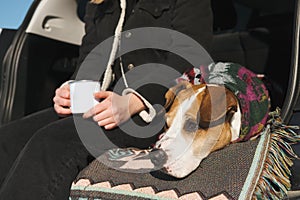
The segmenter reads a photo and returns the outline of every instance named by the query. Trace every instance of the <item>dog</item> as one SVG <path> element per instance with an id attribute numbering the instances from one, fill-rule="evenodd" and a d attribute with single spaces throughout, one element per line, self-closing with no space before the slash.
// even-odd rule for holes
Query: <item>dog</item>
<path id="1" fill-rule="evenodd" d="M 234 93 L 223 86 L 212 84 L 206 84 L 194 85 L 186 81 L 182 81 L 169 89 L 165 96 L 166 102 L 164 107 L 167 111 L 165 114 L 165 131 L 161 134 L 159 139 L 152 149 L 122 148 L 111 149 L 98 158 L 101 162 L 110 167 L 126 172 L 143 173 L 155 170 L 160 170 L 167 174 L 177 178 L 183 178 L 192 173 L 209 154 L 223 148 L 238 138 L 241 125 L 241 114 L 238 100 Z"/>
<path id="2" fill-rule="evenodd" d="M 177 178 L 184 178 L 191 174 L 210 153 L 221 149 L 232 143 L 246 141 L 257 138 L 262 132 L 267 122 L 270 105 L 270 99 L 267 88 L 257 75 L 241 65 L 234 63 L 219 63 L 209 65 L 191 69 L 175 80 L 176 85 L 168 90 L 165 95 L 166 102 L 165 107 L 165 129 L 153 147 L 149 149 L 125 148 L 117 148 L 109 150 L 96 159 L 109 167 L 126 172 L 139 173 L 146 173 L 159 170 L 167 174 Z M 84 178 L 83 185 L 87 185 Z M 77 184 L 81 185 L 80 180 Z"/>
<path id="3" fill-rule="evenodd" d="M 162 165 L 166 173 L 177 178 L 182 178 L 188 175 L 198 167 L 201 161 L 211 153 L 228 145 L 237 138 L 240 130 L 241 122 L 241 115 L 238 101 L 236 97 L 231 91 L 224 87 L 219 85 L 207 84 L 193 85 L 188 82 L 181 82 L 169 90 L 165 95 L 166 101 L 165 108 L 169 110 L 165 115 L 166 125 L 166 129 L 159 141 L 155 145 L 154 149 L 151 151 L 156 153 L 150 158 L 154 165 Z"/>

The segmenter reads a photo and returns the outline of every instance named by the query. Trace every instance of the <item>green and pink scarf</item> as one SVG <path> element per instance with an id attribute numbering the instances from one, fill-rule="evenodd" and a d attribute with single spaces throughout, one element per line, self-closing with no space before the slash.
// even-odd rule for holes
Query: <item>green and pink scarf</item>
<path id="1" fill-rule="evenodd" d="M 260 78 L 254 73 L 248 69 L 238 64 L 234 63 L 225 63 L 220 62 L 216 63 L 213 63 L 208 66 L 201 66 L 198 68 L 194 68 L 186 72 L 180 77 L 176 81 L 177 83 L 181 81 L 188 81 L 193 84 L 197 85 L 202 83 L 223 85 L 229 89 L 235 94 L 239 101 L 242 116 L 241 123 L 242 123 L 239 138 L 234 142 L 246 141 L 255 136 L 259 135 L 266 123 L 270 106 L 270 101 L 268 92 L 264 84 Z"/>

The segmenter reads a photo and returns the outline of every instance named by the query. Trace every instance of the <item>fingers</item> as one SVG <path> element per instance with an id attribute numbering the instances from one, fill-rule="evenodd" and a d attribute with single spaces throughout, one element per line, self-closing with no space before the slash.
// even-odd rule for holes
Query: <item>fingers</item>
<path id="1" fill-rule="evenodd" d="M 71 109 L 69 108 L 65 108 L 56 104 L 54 104 L 54 108 L 57 113 L 61 115 L 67 115 L 71 114 Z"/>
<path id="2" fill-rule="evenodd" d="M 70 89 L 69 84 L 67 84 L 61 87 L 56 90 L 56 96 L 59 96 L 66 99 L 70 99 Z"/>
<path id="3" fill-rule="evenodd" d="M 55 111 L 59 114 L 63 115 L 67 115 L 71 114 L 70 105 L 70 92 L 69 85 L 67 84 L 59 88 L 55 91 L 55 97 L 53 98 L 54 106 Z"/>
<path id="4" fill-rule="evenodd" d="M 108 118 L 112 118 L 110 117 L 113 116 L 113 112 L 112 114 L 111 110 L 104 110 L 104 111 L 97 114 L 93 116 L 93 120 L 97 122 L 100 122 L 98 121 L 104 120 Z"/>
<path id="5" fill-rule="evenodd" d="M 114 123 L 106 125 L 104 127 L 106 130 L 110 130 L 118 126 L 118 124 L 117 123 Z"/>
<path id="6" fill-rule="evenodd" d="M 109 91 L 101 91 L 94 93 L 94 97 L 97 99 L 105 99 L 111 96 L 112 94 L 113 96 L 113 92 Z"/>
<path id="7" fill-rule="evenodd" d="M 113 118 L 114 117 L 108 117 L 110 118 L 103 119 L 97 122 L 99 126 L 104 126 L 104 127 L 110 124 L 114 124 L 112 123 L 117 124 Z"/>
<path id="8" fill-rule="evenodd" d="M 93 117 L 94 121 L 96 121 L 99 126 L 103 127 L 108 130 L 111 129 L 112 129 L 118 126 L 119 125 L 115 119 L 114 116 L 108 115 L 110 114 L 106 114 L 100 115 L 100 114 Z"/>
<path id="9" fill-rule="evenodd" d="M 56 89 L 55 93 L 55 97 L 53 99 L 54 103 L 61 106 L 70 106 L 70 93 L 69 86 L 65 85 L 66 86 L 61 87 L 57 89 Z"/>
<path id="10" fill-rule="evenodd" d="M 108 106 L 106 106 L 105 102 L 102 102 L 98 104 L 89 110 L 85 113 L 83 114 L 83 118 L 89 118 L 98 114 L 102 112 L 108 108 Z"/>
<path id="11" fill-rule="evenodd" d="M 103 127 L 108 130 L 109 129 L 115 128 L 118 124 L 115 119 L 114 116 L 115 115 L 111 112 L 112 111 L 108 109 L 106 110 L 101 111 L 103 112 L 98 112 L 98 114 L 92 114 L 97 112 L 95 108 L 93 108 L 83 115 L 84 118 L 88 118 L 93 116 L 93 119 L 98 125 Z"/>
<path id="12" fill-rule="evenodd" d="M 54 104 L 64 107 L 70 107 L 70 103 L 71 105 L 70 100 L 71 99 L 66 99 L 59 96 L 55 96 L 53 99 Z"/>
<path id="13" fill-rule="evenodd" d="M 131 115 L 129 111 L 129 99 L 127 99 L 131 96 L 121 96 L 112 92 L 108 91 L 101 91 L 95 93 L 94 96 L 97 99 L 102 99 L 102 101 L 91 109 L 85 113 L 84 112 L 83 118 L 88 118 L 93 117 L 93 120 L 98 123 L 98 125 L 103 127 L 106 129 L 110 129 L 114 128 L 129 119 Z"/>
<path id="14" fill-rule="evenodd" d="M 89 110 L 85 113 L 84 112 L 83 118 L 89 118 L 98 114 L 108 109 L 111 105 L 112 104 L 109 97 L 112 97 L 113 93 L 109 91 L 101 91 L 94 93 L 95 100 L 96 99 L 105 99 L 102 101 L 94 107 Z"/>
<path id="15" fill-rule="evenodd" d="M 101 91 L 94 94 L 95 98 L 100 99 L 104 99 L 98 104 L 85 113 L 84 112 L 83 118 L 88 118 L 93 117 L 93 119 L 98 125 L 103 127 L 106 129 L 111 129 L 115 128 L 118 124 L 119 120 L 118 113 L 115 113 L 114 110 L 119 110 L 114 108 L 112 101 L 113 96 L 113 92 L 105 91 Z M 117 96 L 114 97 L 117 98 Z"/>

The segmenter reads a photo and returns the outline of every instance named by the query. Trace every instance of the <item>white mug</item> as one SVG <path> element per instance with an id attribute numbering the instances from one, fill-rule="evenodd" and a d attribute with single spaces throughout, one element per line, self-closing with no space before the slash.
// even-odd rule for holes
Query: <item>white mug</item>
<path id="1" fill-rule="evenodd" d="M 69 83 L 70 89 L 70 95 L 71 105 L 70 109 L 73 114 L 84 113 L 86 112 L 93 107 L 98 103 L 99 103 L 94 97 L 94 93 L 100 91 L 100 84 L 98 81 L 88 80 L 80 80 L 78 81 L 72 81 Z"/>

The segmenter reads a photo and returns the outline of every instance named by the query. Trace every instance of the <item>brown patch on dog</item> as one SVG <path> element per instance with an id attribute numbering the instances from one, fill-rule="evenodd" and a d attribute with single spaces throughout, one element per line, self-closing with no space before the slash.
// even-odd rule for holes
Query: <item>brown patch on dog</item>
<path id="1" fill-rule="evenodd" d="M 194 153 L 195 156 L 200 155 L 206 154 L 207 155 L 210 153 L 223 148 L 229 144 L 230 144 L 231 140 L 231 136 L 230 125 L 229 123 L 225 123 L 206 129 L 200 129 L 197 131 L 192 144 Z"/>
<path id="2" fill-rule="evenodd" d="M 173 122 L 173 120 L 177 113 L 181 103 L 188 98 L 195 94 L 199 89 L 204 87 L 206 86 L 205 84 L 197 85 L 193 85 L 190 83 L 185 81 L 180 83 L 173 87 L 165 94 L 166 102 L 164 108 L 169 109 L 165 116 L 166 123 L 168 128 Z M 196 120 L 197 111 L 197 109 L 195 114 L 194 112 L 191 116 L 194 116 Z M 198 96 L 201 95 L 200 93 Z"/>
<path id="3" fill-rule="evenodd" d="M 231 141 L 232 134 L 231 133 L 230 122 L 234 113 L 237 111 L 238 101 L 235 96 L 231 91 L 224 87 L 220 86 L 207 86 L 207 88 L 200 104 L 199 113 L 200 118 L 199 121 L 199 128 L 194 139 L 194 144 L 197 145 L 201 144 L 201 140 L 205 141 L 205 144 L 202 144 L 202 148 L 198 147 L 195 148 L 195 151 L 200 151 L 203 147 L 211 152 L 215 151 L 224 147 L 228 145 Z"/>
<path id="4" fill-rule="evenodd" d="M 224 87 L 220 86 L 213 86 L 204 84 L 198 85 L 193 85 L 187 82 L 183 82 L 170 89 L 166 94 L 166 106 L 169 110 L 166 115 L 167 128 L 172 125 L 173 120 L 177 113 L 181 103 L 188 98 L 197 93 L 201 88 L 206 87 L 206 89 L 198 94 L 196 99 L 192 104 L 190 109 L 184 114 L 186 119 L 183 123 L 192 123 L 183 126 L 182 134 L 186 137 L 193 137 L 193 143 L 194 155 L 207 154 L 227 146 L 231 141 L 231 135 L 230 122 L 233 115 L 237 110 L 238 105 L 238 101 L 232 92 Z M 197 130 L 192 130 L 196 123 Z"/>
<path id="5" fill-rule="evenodd" d="M 179 92 L 188 88 L 190 88 L 194 86 L 190 83 L 186 81 L 183 81 L 179 83 L 173 87 L 169 89 L 165 95 L 166 102 L 164 106 L 166 110 L 167 109 L 170 108 L 172 105 L 175 99 Z"/>
<path id="6" fill-rule="evenodd" d="M 235 96 L 231 91 L 224 87 L 220 86 L 207 86 L 206 94 L 205 94 L 200 107 L 200 122 L 204 127 L 206 123 L 207 124 L 211 124 L 213 122 L 224 119 L 223 121 L 233 112 L 237 111 L 238 102 Z"/>

